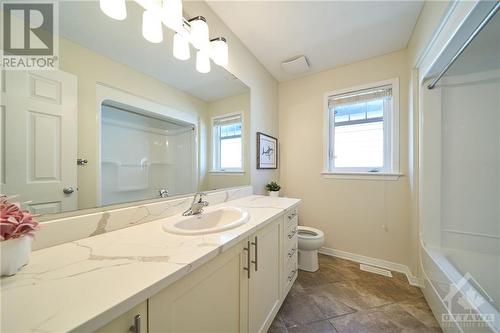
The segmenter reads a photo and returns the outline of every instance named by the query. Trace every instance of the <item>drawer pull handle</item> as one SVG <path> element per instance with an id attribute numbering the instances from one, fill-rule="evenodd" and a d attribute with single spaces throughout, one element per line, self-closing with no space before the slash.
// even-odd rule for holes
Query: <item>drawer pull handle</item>
<path id="1" fill-rule="evenodd" d="M 293 238 L 297 231 L 296 229 L 293 229 L 292 232 L 291 231 L 288 235 L 288 238 L 291 239 Z"/>
<path id="2" fill-rule="evenodd" d="M 255 247 L 255 249 L 254 256 L 255 254 L 255 260 L 250 261 L 254 264 L 255 268 L 255 271 L 258 271 L 258 239 L 256 235 L 255 237 L 255 241 L 250 243 Z"/>
<path id="3" fill-rule="evenodd" d="M 287 217 L 290 219 L 291 219 L 297 215 L 298 214 L 294 212 L 294 213 L 291 214 Z"/>
<path id="4" fill-rule="evenodd" d="M 288 253 L 288 257 L 290 258 L 295 254 L 296 250 L 296 248 L 294 248 Z"/>
<path id="5" fill-rule="evenodd" d="M 288 277 L 288 281 L 291 281 L 295 275 L 297 270 L 293 270 L 293 272 L 292 270 Z"/>
<path id="6" fill-rule="evenodd" d="M 129 331 L 133 333 L 140 333 L 141 331 L 141 315 L 139 314 L 134 317 L 134 325 L 129 328 Z"/>
<path id="7" fill-rule="evenodd" d="M 243 250 L 247 252 L 247 267 L 242 268 L 247 271 L 247 278 L 250 279 L 251 272 L 250 269 L 251 262 L 250 255 L 250 241 L 247 241 L 247 247 L 243 247 L 245 248 Z"/>

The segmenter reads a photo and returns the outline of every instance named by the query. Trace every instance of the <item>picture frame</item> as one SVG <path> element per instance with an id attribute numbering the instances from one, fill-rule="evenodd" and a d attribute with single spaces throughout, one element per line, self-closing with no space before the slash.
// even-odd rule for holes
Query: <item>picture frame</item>
<path id="1" fill-rule="evenodd" d="M 269 135 L 257 131 L 257 169 L 278 169 L 278 139 Z"/>

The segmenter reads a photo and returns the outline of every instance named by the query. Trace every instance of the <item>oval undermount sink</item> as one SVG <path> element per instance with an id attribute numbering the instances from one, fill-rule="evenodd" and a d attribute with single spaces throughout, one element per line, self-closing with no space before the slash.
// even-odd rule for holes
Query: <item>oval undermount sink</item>
<path id="1" fill-rule="evenodd" d="M 208 211 L 198 215 L 183 217 L 179 220 L 165 222 L 162 227 L 166 232 L 183 235 L 196 235 L 214 233 L 219 232 L 237 227 L 249 221 L 249 213 L 235 207 L 223 207 L 209 211 Z"/>

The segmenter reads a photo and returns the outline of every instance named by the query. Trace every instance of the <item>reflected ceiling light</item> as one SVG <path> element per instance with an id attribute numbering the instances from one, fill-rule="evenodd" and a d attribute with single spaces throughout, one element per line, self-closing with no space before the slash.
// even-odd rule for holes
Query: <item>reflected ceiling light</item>
<path id="1" fill-rule="evenodd" d="M 223 37 L 218 37 L 210 40 L 210 44 L 212 55 L 213 62 L 221 66 L 226 66 L 228 63 L 228 47 L 226 39 Z"/>
<path id="2" fill-rule="evenodd" d="M 196 56 L 196 70 L 201 73 L 206 73 L 210 72 L 210 59 L 207 51 L 205 50 L 198 50 Z"/>
<path id="3" fill-rule="evenodd" d="M 222 37 L 218 37 L 210 40 L 209 35 L 209 29 L 206 19 L 202 16 L 197 16 L 192 18 L 188 21 L 184 18 L 182 13 L 183 7 L 182 0 L 133 0 L 144 9 L 143 15 L 142 30 L 143 37 L 151 43 L 159 43 L 163 41 L 163 25 L 175 32 L 173 43 L 173 52 L 174 57 L 180 60 L 186 60 L 190 58 L 190 43 L 198 50 L 196 56 L 196 70 L 202 73 L 208 73 L 211 69 L 210 59 L 212 58 L 217 65 L 224 66 L 228 65 L 228 45 L 226 39 Z M 114 19 L 121 20 L 125 19 L 127 15 L 126 0 L 99 0 L 101 9 L 105 14 Z"/>
<path id="4" fill-rule="evenodd" d="M 183 27 L 182 0 L 163 0 L 163 9 L 164 23 L 170 28 L 177 31 Z"/>
<path id="5" fill-rule="evenodd" d="M 206 20 L 203 16 L 198 16 L 188 20 L 191 28 L 190 32 L 191 36 L 191 41 L 197 49 L 204 49 L 208 47 L 209 39 L 209 29 Z"/>
<path id="6" fill-rule="evenodd" d="M 127 16 L 126 5 L 125 0 L 100 0 L 100 9 L 108 16 L 116 20 L 124 20 Z"/>
<path id="7" fill-rule="evenodd" d="M 190 47 L 188 39 L 184 36 L 179 33 L 174 34 L 173 47 L 173 56 L 178 59 L 181 60 L 188 60 L 190 57 Z"/>
<path id="8" fill-rule="evenodd" d="M 159 43 L 163 41 L 163 31 L 161 19 L 158 11 L 153 8 L 147 9 L 143 12 L 142 31 L 143 37 L 147 40 L 152 43 Z"/>

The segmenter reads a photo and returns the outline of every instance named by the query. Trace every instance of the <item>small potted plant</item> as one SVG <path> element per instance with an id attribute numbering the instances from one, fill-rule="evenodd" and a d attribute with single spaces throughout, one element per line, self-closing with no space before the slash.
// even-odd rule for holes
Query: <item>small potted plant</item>
<path id="1" fill-rule="evenodd" d="M 1 276 L 8 276 L 15 275 L 19 269 L 28 263 L 32 243 L 33 233 L 38 227 L 38 223 L 30 213 L 22 210 L 19 203 L 14 203 L 8 202 L 14 197 L 8 197 L 0 194 L 0 228 Z"/>
<path id="2" fill-rule="evenodd" d="M 273 181 L 266 185 L 266 188 L 268 191 L 269 196 L 274 197 L 279 197 L 281 187 L 277 182 Z"/>

